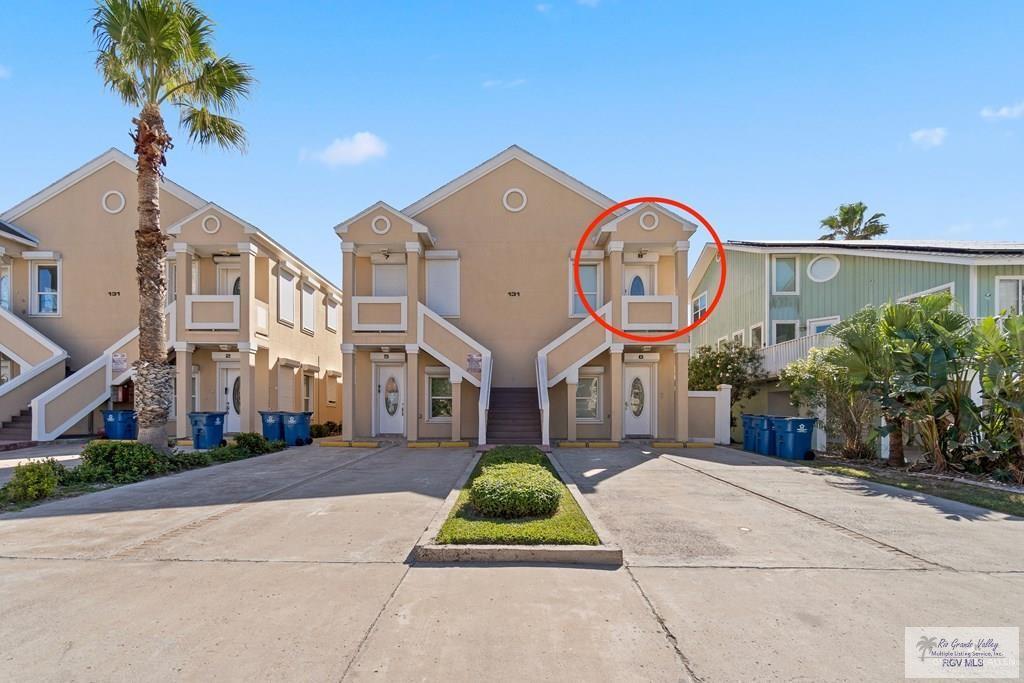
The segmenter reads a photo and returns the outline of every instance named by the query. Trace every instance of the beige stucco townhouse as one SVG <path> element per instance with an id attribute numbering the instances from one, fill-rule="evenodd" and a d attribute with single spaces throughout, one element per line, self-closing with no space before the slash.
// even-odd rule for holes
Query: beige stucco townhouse
<path id="1" fill-rule="evenodd" d="M 93 434 L 103 427 L 97 409 L 131 406 L 131 364 L 137 357 L 137 288 L 135 277 L 136 180 L 134 159 L 113 148 L 0 215 L 0 349 L 3 377 L 0 386 L 0 440 L 50 440 L 63 435 Z M 312 410 L 314 421 L 341 420 L 340 290 L 261 230 L 167 179 L 161 185 L 162 224 L 168 235 L 167 352 L 177 374 L 168 433 L 181 438 L 189 435 L 187 413 L 194 410 L 225 410 L 227 432 L 259 430 L 258 409 Z"/>
<path id="2" fill-rule="evenodd" d="M 549 443 L 551 439 L 621 439 L 629 437 L 715 440 L 716 392 L 688 392 L 689 339 L 637 344 L 608 332 L 585 312 L 572 284 L 572 257 L 585 226 L 615 201 L 515 145 L 403 209 L 378 202 L 334 228 L 342 241 L 343 281 L 344 437 L 393 434 L 416 440 L 473 438 L 481 442 Z M 653 203 L 620 209 L 601 224 L 581 255 L 581 277 L 589 302 L 608 321 L 630 333 L 663 333 L 681 328 L 687 319 L 687 253 L 695 225 Z"/>

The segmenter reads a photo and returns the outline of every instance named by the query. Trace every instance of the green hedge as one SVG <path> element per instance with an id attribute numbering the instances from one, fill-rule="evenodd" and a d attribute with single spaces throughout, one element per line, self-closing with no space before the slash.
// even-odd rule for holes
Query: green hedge
<path id="1" fill-rule="evenodd" d="M 549 471 L 539 464 L 520 462 L 506 462 L 486 466 L 471 485 L 469 500 L 474 507 L 483 517 L 516 518 L 550 515 L 557 510 L 561 494 L 561 485 Z"/>

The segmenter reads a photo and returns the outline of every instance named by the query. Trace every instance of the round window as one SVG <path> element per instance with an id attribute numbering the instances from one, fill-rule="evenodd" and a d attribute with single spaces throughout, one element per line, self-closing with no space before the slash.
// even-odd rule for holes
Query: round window
<path id="1" fill-rule="evenodd" d="M 840 262 L 835 256 L 819 256 L 811 261 L 808 266 L 807 272 L 810 279 L 815 282 L 825 282 L 830 280 L 836 276 L 840 269 Z"/>
<path id="2" fill-rule="evenodd" d="M 629 406 L 631 411 L 634 416 L 639 417 L 642 413 L 644 409 L 644 402 L 645 398 L 643 384 L 639 377 L 635 377 L 631 384 L 630 399 Z"/>

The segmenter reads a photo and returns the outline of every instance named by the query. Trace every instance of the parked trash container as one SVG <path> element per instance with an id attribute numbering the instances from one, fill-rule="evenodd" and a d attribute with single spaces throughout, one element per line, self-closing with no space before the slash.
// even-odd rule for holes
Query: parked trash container
<path id="1" fill-rule="evenodd" d="M 192 430 L 193 447 L 197 449 L 209 449 L 227 444 L 223 437 L 225 411 L 214 411 L 212 412 L 192 412 L 188 414 Z"/>
<path id="2" fill-rule="evenodd" d="M 289 446 L 293 445 L 300 446 L 312 443 L 310 432 L 310 423 L 312 412 L 281 412 L 282 418 L 284 434 L 284 439 Z"/>
<path id="3" fill-rule="evenodd" d="M 136 413 L 132 410 L 103 410 L 104 430 L 108 439 L 117 439 L 132 440 L 137 438 L 137 418 Z"/>
<path id="4" fill-rule="evenodd" d="M 757 429 L 755 426 L 755 420 L 762 416 L 750 414 L 742 414 L 741 417 L 743 428 L 743 450 L 753 452 L 756 450 L 756 439 Z"/>
<path id="5" fill-rule="evenodd" d="M 265 438 L 271 441 L 275 441 L 284 440 L 283 414 L 279 411 L 259 411 L 262 422 L 262 433 Z"/>
<path id="6" fill-rule="evenodd" d="M 809 452 L 813 458 L 811 443 L 815 424 L 817 418 L 774 418 L 776 451 L 779 456 L 788 459 L 802 460 L 807 459 Z"/>
<path id="7" fill-rule="evenodd" d="M 771 416 L 754 416 L 753 422 L 755 430 L 755 451 L 760 454 L 765 455 L 776 455 L 775 442 Z"/>

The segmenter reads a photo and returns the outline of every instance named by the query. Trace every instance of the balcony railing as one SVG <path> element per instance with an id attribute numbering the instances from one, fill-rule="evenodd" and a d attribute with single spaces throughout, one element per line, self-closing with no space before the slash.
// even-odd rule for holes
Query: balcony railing
<path id="1" fill-rule="evenodd" d="M 678 327 L 678 297 L 674 295 L 650 295 L 646 296 L 622 296 L 623 330 L 675 331 Z"/>
<path id="2" fill-rule="evenodd" d="M 401 332 L 407 330 L 407 296 L 352 296 L 352 331 L 387 332 Z"/>
<path id="3" fill-rule="evenodd" d="M 236 295 L 205 295 L 195 294 L 186 296 L 185 308 L 186 330 L 239 330 L 239 315 L 240 297 Z"/>
<path id="4" fill-rule="evenodd" d="M 827 332 L 823 332 L 768 346 L 763 349 L 763 367 L 770 376 L 778 376 L 780 370 L 792 362 L 806 357 L 812 348 L 825 348 L 837 345 L 838 340 Z"/>

